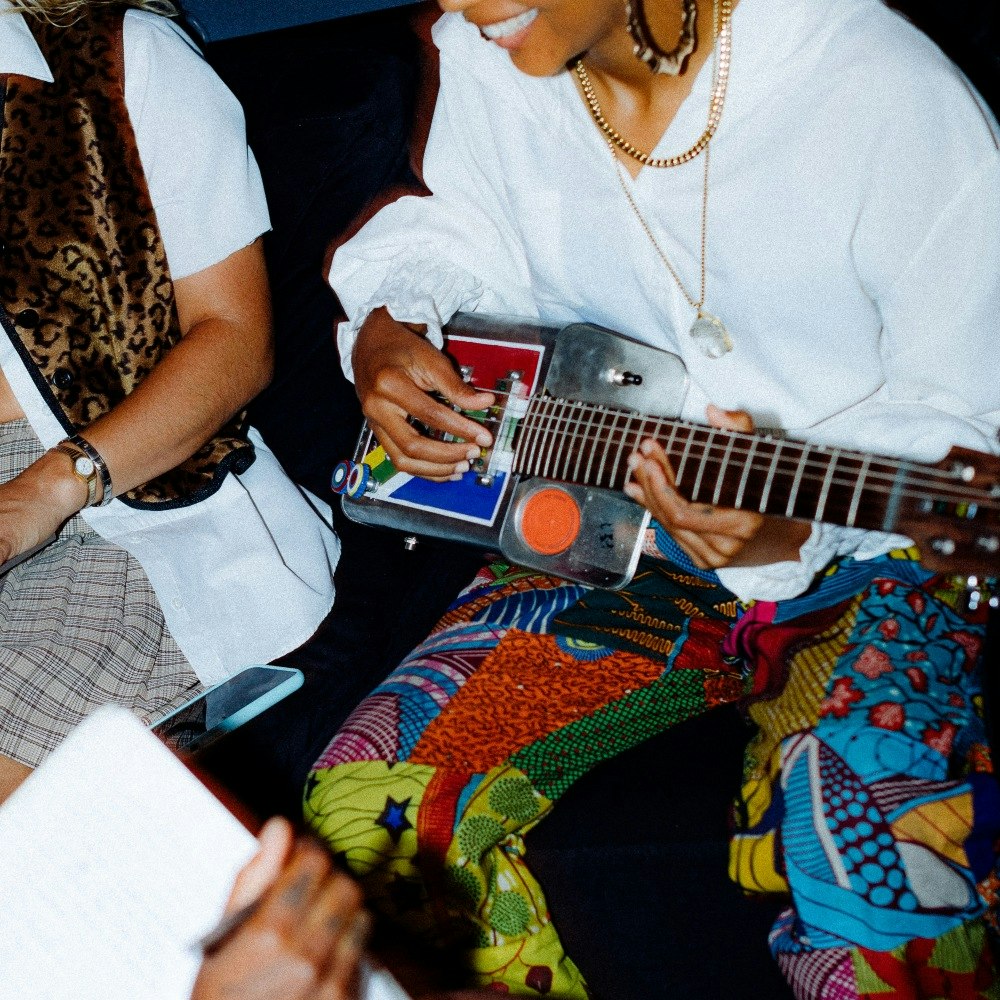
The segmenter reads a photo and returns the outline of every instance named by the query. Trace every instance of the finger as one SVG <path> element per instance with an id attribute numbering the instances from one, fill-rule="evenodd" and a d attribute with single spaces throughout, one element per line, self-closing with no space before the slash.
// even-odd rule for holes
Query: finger
<path id="1" fill-rule="evenodd" d="M 293 938 L 296 927 L 300 924 L 329 875 L 331 867 L 329 856 L 325 849 L 310 840 L 300 839 L 295 845 L 291 857 L 278 878 L 263 898 L 263 903 L 251 920 L 254 927 L 272 929 L 285 938 Z"/>
<path id="2" fill-rule="evenodd" d="M 672 466 L 663 448 L 655 439 L 648 438 L 641 441 L 636 452 L 629 458 L 629 466 L 634 470 L 644 459 L 655 462 L 661 469 L 667 482 L 674 488 L 675 478 Z"/>
<path id="3" fill-rule="evenodd" d="M 422 423 L 435 430 L 449 434 L 464 441 L 486 447 L 491 443 L 492 439 L 488 431 L 479 423 L 414 386 L 412 390 L 407 386 L 404 372 L 388 372 L 385 377 L 386 389 L 385 395 Z M 493 396 L 465 392 L 465 400 L 479 400 L 483 401 L 472 405 L 458 404 L 470 411 L 487 409 L 492 403 Z M 440 394 L 451 400 L 447 392 L 439 389 Z"/>
<path id="4" fill-rule="evenodd" d="M 492 392 L 481 389 L 462 379 L 444 355 L 428 356 L 434 360 L 433 370 L 425 372 L 426 383 L 423 387 L 431 391 L 436 391 L 442 395 L 450 402 L 464 410 L 476 411 L 486 409 L 493 404 L 495 398 Z M 437 359 L 443 359 L 442 365 Z"/>
<path id="5" fill-rule="evenodd" d="M 256 902 L 278 877 L 291 849 L 293 838 L 292 828 L 288 821 L 280 817 L 274 817 L 265 824 L 258 837 L 259 848 L 257 853 L 238 875 L 226 907 L 226 914 L 245 908 Z"/>
<path id="6" fill-rule="evenodd" d="M 394 429 L 402 438 L 405 444 L 401 444 L 394 434 L 380 424 L 369 424 L 396 469 L 407 474 L 438 481 L 442 481 L 461 476 L 471 468 L 470 455 L 479 455 L 479 450 L 474 446 L 439 443 L 420 438 L 415 429 L 406 424 L 395 425 Z M 411 458 L 410 451 L 416 451 L 421 457 Z M 416 439 L 427 444 L 418 443 Z"/>
<path id="7" fill-rule="evenodd" d="M 354 918 L 361 908 L 362 894 L 356 883 L 345 874 L 335 872 L 327 879 L 325 884 L 313 901 L 299 929 L 297 938 L 301 952 L 314 962 L 318 969 L 324 969 L 332 959 L 340 940 L 350 928 Z"/>
<path id="8" fill-rule="evenodd" d="M 735 410 L 727 411 L 713 404 L 709 404 L 706 409 L 706 416 L 712 426 L 722 429 L 726 429 L 750 433 L 754 428 L 754 421 L 748 412 L 741 410 Z"/>
<path id="9" fill-rule="evenodd" d="M 366 911 L 358 911 L 352 918 L 345 932 L 338 942 L 336 951 L 317 992 L 316 1000 L 353 1000 L 357 995 L 360 976 L 360 966 L 364 950 L 370 937 L 372 926 L 372 918 Z"/>
<path id="10" fill-rule="evenodd" d="M 655 460 L 636 457 L 633 473 L 645 499 L 640 501 L 667 525 L 722 536 L 730 536 L 743 542 L 748 541 L 759 529 L 763 517 L 754 512 L 714 506 L 710 503 L 692 503 L 679 494 L 668 481 L 669 465 L 665 467 Z"/>

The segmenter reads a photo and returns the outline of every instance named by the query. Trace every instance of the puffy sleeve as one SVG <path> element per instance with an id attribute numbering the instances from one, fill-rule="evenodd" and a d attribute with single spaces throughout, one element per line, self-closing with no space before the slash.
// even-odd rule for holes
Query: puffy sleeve
<path id="1" fill-rule="evenodd" d="M 247 146 L 245 122 L 241 106 L 185 34 L 168 19 L 132 9 L 126 14 L 124 31 L 126 84 L 126 102 L 173 278 L 185 277 L 211 266 L 253 241 L 270 227 L 260 172 Z"/>
<path id="2" fill-rule="evenodd" d="M 446 15 L 435 25 L 434 38 L 441 51 L 441 83 L 423 166 L 424 182 L 432 193 L 425 197 L 406 196 L 381 210 L 357 235 L 337 250 L 329 277 L 348 318 L 338 329 L 338 344 L 346 376 L 352 379 L 351 352 L 360 326 L 371 312 L 383 306 L 400 322 L 426 324 L 429 338 L 440 347 L 442 326 L 458 311 L 479 311 L 530 316 L 538 314 L 530 293 L 524 250 L 511 221 L 511 211 L 496 155 L 488 99 L 490 91 L 481 69 L 464 56 L 467 26 Z"/>

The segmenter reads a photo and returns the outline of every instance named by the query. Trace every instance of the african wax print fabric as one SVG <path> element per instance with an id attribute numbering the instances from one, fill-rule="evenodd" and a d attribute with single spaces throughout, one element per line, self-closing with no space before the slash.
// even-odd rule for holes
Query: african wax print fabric
<path id="1" fill-rule="evenodd" d="M 792 902 L 772 930 L 771 947 L 797 998 L 847 1000 L 858 998 L 971 998 L 1000 996 L 983 917 L 995 924 L 995 847 L 1000 824 L 1000 794 L 993 775 L 983 722 L 979 659 L 985 631 L 985 600 L 972 613 L 964 608 L 965 592 L 956 578 L 934 577 L 909 560 L 882 560 L 873 577 L 867 564 L 844 564 L 812 594 L 779 604 L 757 604 L 742 618 L 725 646 L 756 663 L 755 691 L 748 710 L 760 733 L 747 752 L 745 779 L 730 856 L 730 875 L 747 890 L 790 893 Z"/>
<path id="2" fill-rule="evenodd" d="M 985 614 L 960 615 L 956 589 L 905 557 L 843 563 L 800 599 L 742 607 L 712 573 L 697 570 L 668 544 L 673 561 L 644 559 L 632 583 L 622 591 L 600 591 L 499 563 L 486 567 L 450 608 L 429 638 L 354 712 L 317 762 L 304 794 L 307 821 L 363 882 L 375 907 L 418 940 L 462 953 L 471 984 L 519 995 L 588 996 L 585 978 L 562 946 L 542 889 L 525 862 L 525 837 L 571 784 L 596 764 L 716 705 L 746 699 L 760 733 L 750 749 L 731 872 L 749 891 L 789 893 L 792 904 L 774 930 L 771 946 L 798 997 L 814 1000 L 924 994 L 891 991 L 904 976 L 961 984 L 958 991 L 926 994 L 959 998 L 995 995 L 983 921 L 987 903 L 976 883 L 992 868 L 998 814 L 981 719 L 977 667 Z M 944 837 L 942 816 L 955 817 Z"/>

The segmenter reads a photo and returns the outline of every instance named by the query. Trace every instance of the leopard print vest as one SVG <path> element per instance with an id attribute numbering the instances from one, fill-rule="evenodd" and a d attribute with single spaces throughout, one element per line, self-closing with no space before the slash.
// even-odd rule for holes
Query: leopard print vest
<path id="1" fill-rule="evenodd" d="M 124 57 L 122 35 L 124 8 L 102 8 L 66 28 L 25 16 L 53 75 L 53 84 L 11 74 L 5 84 L 0 142 L 0 321 L 45 399 L 68 433 L 81 431 L 127 396 L 181 338 L 166 256 L 124 98 Z M 119 498 L 130 506 L 143 509 L 188 506 L 216 492 L 228 472 L 243 472 L 254 461 L 253 447 L 243 432 L 241 414 L 183 464 Z"/>

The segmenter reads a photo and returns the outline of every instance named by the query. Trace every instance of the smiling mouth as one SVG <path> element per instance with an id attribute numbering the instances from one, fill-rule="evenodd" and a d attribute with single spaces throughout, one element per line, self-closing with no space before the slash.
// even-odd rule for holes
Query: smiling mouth
<path id="1" fill-rule="evenodd" d="M 487 25 L 480 26 L 481 33 L 488 39 L 494 41 L 512 36 L 532 23 L 538 14 L 538 9 L 532 9 L 506 20 Z"/>

